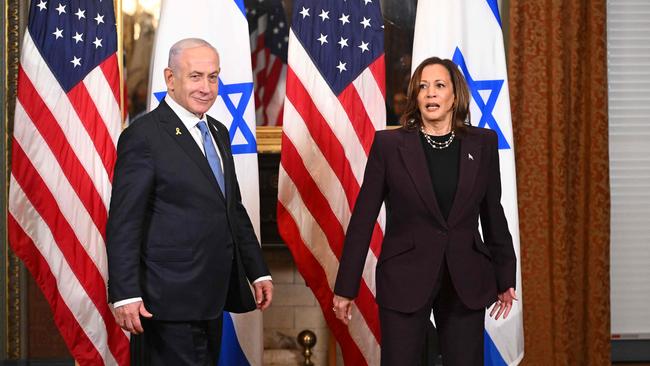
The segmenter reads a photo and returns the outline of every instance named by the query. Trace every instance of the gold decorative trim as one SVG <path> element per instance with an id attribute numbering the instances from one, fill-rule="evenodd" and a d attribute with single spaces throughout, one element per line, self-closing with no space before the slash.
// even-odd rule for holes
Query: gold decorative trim
<path id="1" fill-rule="evenodd" d="M 281 150 L 282 130 L 282 126 L 256 126 L 257 148 L 258 154 L 268 153 L 272 154 L 275 153 L 279 154 Z M 396 129 L 402 126 L 386 126 L 386 129 Z"/>
<path id="2" fill-rule="evenodd" d="M 258 153 L 280 153 L 281 145 L 282 131 L 282 127 L 270 126 L 257 126 L 256 129 L 257 145 L 257 149 Z"/>
<path id="3" fill-rule="evenodd" d="M 3 192 L 5 214 L 7 212 L 11 154 L 10 143 L 13 130 L 13 121 L 15 109 L 16 86 L 19 58 L 20 20 L 20 0 L 5 0 L 5 41 L 4 45 L 5 81 L 4 88 L 5 92 L 3 104 L 5 118 L 4 123 L 4 135 L 5 149 L 3 158 L 5 159 L 5 184 Z M 21 322 L 22 318 L 21 295 L 21 268 L 20 261 L 9 248 L 6 221 L 5 224 L 5 249 L 6 287 L 5 291 L 6 307 L 6 329 L 6 347 L 7 359 L 20 359 L 22 352 Z"/>

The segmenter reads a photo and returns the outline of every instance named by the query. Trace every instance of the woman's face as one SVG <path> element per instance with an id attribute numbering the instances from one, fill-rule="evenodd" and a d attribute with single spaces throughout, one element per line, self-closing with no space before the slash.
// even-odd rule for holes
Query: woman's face
<path id="1" fill-rule="evenodd" d="M 448 71 L 443 65 L 437 64 L 429 65 L 424 68 L 418 85 L 419 91 L 417 97 L 418 106 L 424 123 L 435 123 L 444 122 L 451 123 L 453 109 L 455 97 L 450 75 Z"/>

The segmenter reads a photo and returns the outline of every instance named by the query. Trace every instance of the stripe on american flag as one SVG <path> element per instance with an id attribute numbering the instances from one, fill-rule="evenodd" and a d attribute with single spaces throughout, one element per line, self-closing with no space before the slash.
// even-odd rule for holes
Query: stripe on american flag
<path id="1" fill-rule="evenodd" d="M 19 246 L 21 250 L 16 250 L 16 254 L 22 257 L 29 258 L 24 260 L 26 265 L 34 277 L 39 276 L 39 284 L 47 284 L 41 288 L 45 297 L 50 304 L 54 314 L 54 320 L 58 328 L 69 329 L 71 335 L 63 338 L 72 354 L 83 354 L 85 359 L 91 364 L 99 365 L 104 364 L 102 357 L 98 352 L 96 347 L 83 330 L 81 323 L 78 319 L 86 314 L 75 314 L 72 309 L 68 306 L 57 287 L 57 279 L 50 269 L 50 265 L 29 236 L 23 231 L 20 223 L 16 222 L 13 216 L 9 215 L 8 219 L 9 239 L 15 246 Z M 56 263 L 66 263 L 61 258 Z M 37 267 L 37 272 L 30 270 Z M 60 276 L 58 278 L 65 279 L 66 276 Z M 23 202 L 29 202 L 25 197 Z M 74 287 L 70 290 L 75 291 Z"/>
<path id="2" fill-rule="evenodd" d="M 361 185 L 368 155 L 375 131 L 385 127 L 385 104 L 383 34 L 379 5 L 368 2 L 318 2 L 307 0 L 295 0 L 292 27 L 289 34 L 288 67 L 278 195 L 278 224 L 280 233 L 292 252 L 298 268 L 318 300 L 327 321 L 341 347 L 345 363 L 352 365 L 378 365 L 380 354 L 380 332 L 375 294 L 375 281 L 374 272 L 383 234 L 385 210 L 382 206 L 381 214 L 375 227 L 363 274 L 359 294 L 354 303 L 351 322 L 348 328 L 334 317 L 332 310 L 333 289 L 346 229 Z M 363 26 L 363 19 L 373 22 L 372 27 Z M 360 46 L 364 42 L 371 47 L 364 51 Z"/>
<path id="3" fill-rule="evenodd" d="M 55 322 L 72 355 L 80 365 L 125 365 L 129 363 L 129 338 L 117 325 L 108 305 L 106 289 L 107 267 L 104 234 L 110 197 L 112 173 L 116 156 L 116 144 L 121 128 L 121 118 L 118 100 L 120 79 L 117 67 L 115 26 L 112 1 L 72 1 L 66 4 L 71 7 L 60 12 L 49 2 L 31 2 L 29 25 L 22 44 L 13 139 L 12 166 L 9 197 L 9 237 L 11 247 L 24 262 L 44 294 L 52 310 Z M 72 34 L 83 34 L 84 41 L 73 39 Z M 51 31 L 62 28 L 61 37 Z"/>
<path id="4" fill-rule="evenodd" d="M 321 254 L 331 254 L 330 266 L 335 266 L 333 273 L 329 273 L 330 276 L 335 276 L 344 238 L 344 232 L 340 220 L 334 212 L 304 164 L 290 139 L 285 135 L 282 142 L 283 146 L 282 165 L 286 177 L 295 184 L 297 192 L 301 198 L 304 208 L 308 210 L 313 218 L 318 224 L 318 231 L 324 235 L 314 242 L 308 241 L 316 249 L 321 250 Z M 371 282 L 364 280 L 361 285 L 359 295 L 355 303 L 361 310 L 373 337 L 378 341 L 380 337 L 377 316 L 377 309 L 374 299 L 374 286 L 371 290 L 366 283 Z M 309 165 L 314 172 L 324 172 L 327 168 L 313 163 Z M 335 198 L 332 203 L 343 200 Z M 325 183 L 319 180 L 319 185 Z M 304 224 L 300 229 L 305 229 Z M 335 283 L 333 278 L 331 283 Z"/>
<path id="5" fill-rule="evenodd" d="M 38 93 L 43 104 L 47 106 L 55 121 L 63 132 L 74 154 L 90 177 L 101 196 L 105 207 L 109 206 L 111 187 L 109 175 L 95 148 L 92 139 L 85 130 L 78 116 L 74 113 L 74 109 L 64 91 L 60 88 L 56 79 L 46 64 L 40 60 L 39 53 L 30 35 L 26 34 L 23 43 L 20 68 L 23 70 Z M 119 134 L 122 125 L 118 125 L 115 133 Z M 102 93 L 99 90 L 96 94 Z M 113 139 L 117 141 L 117 136 Z"/>
<path id="6" fill-rule="evenodd" d="M 45 144 L 53 154 L 53 161 L 57 161 L 70 184 L 95 223 L 100 232 L 104 233 L 107 216 L 106 206 L 93 204 L 97 202 L 102 202 L 101 198 L 94 188 L 92 181 L 67 142 L 65 134 L 61 129 L 56 120 L 42 100 L 39 93 L 34 87 L 22 68 L 19 68 L 18 100 L 17 108 L 25 108 L 26 117 L 39 133 Z M 35 133 L 30 136 L 24 138 L 37 138 Z M 36 147 L 39 145 L 26 145 Z M 18 133 L 23 131 L 15 131 Z"/>

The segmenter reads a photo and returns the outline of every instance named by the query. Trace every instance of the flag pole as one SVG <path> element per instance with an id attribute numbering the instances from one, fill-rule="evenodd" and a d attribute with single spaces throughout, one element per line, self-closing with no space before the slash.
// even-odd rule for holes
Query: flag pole
<path id="1" fill-rule="evenodd" d="M 328 336 L 329 334 L 328 343 L 328 366 L 337 366 L 337 356 L 336 343 L 336 339 L 334 335 L 331 331 L 331 328 L 327 328 L 329 329 Z"/>
<path id="2" fill-rule="evenodd" d="M 115 6 L 116 31 L 117 37 L 117 56 L 119 76 L 119 91 L 120 89 L 119 98 L 119 106 L 121 115 L 120 118 L 124 128 L 126 114 L 124 108 L 125 103 L 124 96 L 124 68 L 123 59 L 124 61 L 123 52 L 123 27 L 122 4 L 122 0 L 115 0 L 114 6 Z"/>

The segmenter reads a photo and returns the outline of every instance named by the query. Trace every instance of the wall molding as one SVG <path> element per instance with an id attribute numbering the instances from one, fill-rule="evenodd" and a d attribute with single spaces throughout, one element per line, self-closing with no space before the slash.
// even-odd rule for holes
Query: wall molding
<path id="1" fill-rule="evenodd" d="M 2 156 L 0 163 L 0 179 L 3 209 L 0 215 L 0 260 L 4 263 L 0 281 L 2 288 L 0 312 L 4 326 L 0 329 L 3 341 L 0 347 L 0 358 L 8 360 L 16 360 L 24 358 L 26 350 L 25 290 L 25 271 L 20 261 L 9 248 L 7 233 L 7 211 L 8 185 L 10 173 L 10 144 L 13 128 L 13 119 L 15 108 L 16 85 L 19 57 L 19 46 L 22 30 L 21 25 L 25 23 L 25 19 L 20 19 L 27 5 L 27 0 L 2 0 L 4 12 L 2 19 L 2 30 L 4 42 L 2 46 L 2 61 L 4 73 L 0 77 L 3 85 L 0 133 L 2 137 L 0 144 L 0 149 Z"/>

